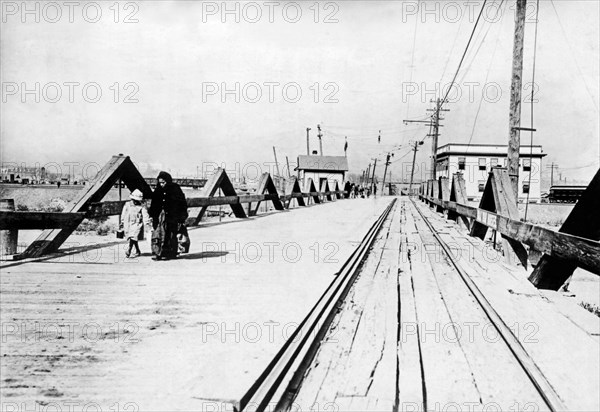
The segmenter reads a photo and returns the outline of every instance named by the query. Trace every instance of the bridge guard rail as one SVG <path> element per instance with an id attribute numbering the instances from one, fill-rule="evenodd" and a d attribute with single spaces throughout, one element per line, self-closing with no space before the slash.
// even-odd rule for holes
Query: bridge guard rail
<path id="1" fill-rule="evenodd" d="M 152 190 L 128 156 L 119 155 L 113 157 L 98 173 L 94 181 L 82 189 L 77 197 L 69 204 L 64 212 L 34 212 L 0 211 L 0 230 L 20 230 L 43 229 L 42 234 L 23 252 L 12 257 L 16 260 L 37 257 L 57 251 L 64 242 L 85 218 L 99 218 L 121 214 L 126 201 L 100 201 L 120 179 L 131 191 L 138 189 L 142 191 L 145 199 L 151 198 Z M 270 201 L 276 210 L 289 209 L 294 198 L 299 207 L 307 206 L 312 198 L 315 204 L 344 198 L 345 192 L 336 185 L 334 190 L 330 190 L 328 185 L 324 184 L 325 191 L 317 191 L 313 181 L 309 179 L 306 192 L 301 191 L 297 178 L 292 178 L 284 194 L 279 194 L 270 174 L 265 173 L 261 176 L 257 193 L 248 195 L 238 195 L 224 169 L 218 168 L 203 188 L 203 196 L 186 199 L 188 208 L 200 208 L 198 215 L 189 217 L 185 225 L 192 226 L 198 224 L 209 206 L 229 205 L 237 219 L 256 215 L 261 202 Z M 244 210 L 242 204 L 248 204 L 248 215 Z M 219 190 L 224 196 L 218 196 Z"/>
<path id="2" fill-rule="evenodd" d="M 449 193 L 441 185 L 449 185 L 444 177 L 437 181 L 431 180 L 425 184 L 419 198 L 437 211 L 447 214 L 448 219 L 458 222 L 468 229 L 470 235 L 483 239 L 490 228 L 502 235 L 505 256 L 511 264 L 522 264 L 525 268 L 532 250 L 543 254 L 529 278 L 537 288 L 557 290 L 569 280 L 577 266 L 600 276 L 600 187 L 600 169 L 596 174 L 579 201 L 558 231 L 520 221 L 507 172 L 505 168 L 493 168 L 489 175 L 479 207 L 466 205 L 466 195 L 463 177 L 458 173 L 453 175 Z M 530 246 L 529 253 L 522 245 Z"/>

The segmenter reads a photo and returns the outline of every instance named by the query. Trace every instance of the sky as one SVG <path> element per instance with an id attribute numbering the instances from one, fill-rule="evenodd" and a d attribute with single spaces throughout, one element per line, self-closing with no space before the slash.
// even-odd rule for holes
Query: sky
<path id="1" fill-rule="evenodd" d="M 425 139 L 417 155 L 417 169 L 428 164 L 432 149 L 426 124 L 404 124 L 403 119 L 426 119 L 431 100 L 442 95 L 435 90 L 451 84 L 483 3 L 476 1 L 329 1 L 223 2 L 161 1 L 48 3 L 2 1 L 0 56 L 2 92 L 0 157 L 3 163 L 75 165 L 92 172 L 119 152 L 130 156 L 141 168 L 166 169 L 176 176 L 197 176 L 218 165 L 233 173 L 255 175 L 257 170 L 274 172 L 273 146 L 283 173 L 287 155 L 293 169 L 298 154 L 306 154 L 306 127 L 310 127 L 310 150 L 319 150 L 316 125 L 321 124 L 324 155 L 343 155 L 346 136 L 351 173 L 359 173 L 378 157 L 378 176 L 387 153 L 394 153 L 389 170 L 395 180 L 409 176 L 411 159 L 410 142 Z M 523 84 L 522 127 L 530 127 L 534 52 L 536 57 L 533 113 L 534 143 L 543 145 L 545 166 L 555 162 L 564 178 L 586 182 L 598 171 L 600 155 L 599 120 L 600 2 L 565 0 L 530 2 L 526 14 Z M 487 2 L 445 109 L 439 143 L 507 143 L 515 0 Z M 530 144 L 530 133 L 521 133 L 522 145 Z M 537 45 L 534 49 L 537 16 Z"/>

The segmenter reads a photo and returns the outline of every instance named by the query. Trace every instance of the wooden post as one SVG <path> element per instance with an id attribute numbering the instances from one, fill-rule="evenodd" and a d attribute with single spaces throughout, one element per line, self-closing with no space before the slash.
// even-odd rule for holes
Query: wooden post
<path id="1" fill-rule="evenodd" d="M 520 149 L 520 133 L 519 129 L 521 120 L 521 97 L 522 83 L 523 61 L 524 37 L 526 13 L 526 0 L 517 0 L 514 36 L 513 57 L 511 93 L 509 121 L 509 132 L 508 155 L 507 166 L 512 188 L 514 192 L 515 202 L 518 202 L 519 151 Z"/>
<path id="2" fill-rule="evenodd" d="M 371 193 L 374 194 L 373 191 L 373 186 L 375 183 L 374 179 L 375 175 L 375 171 L 377 163 L 377 159 L 375 159 L 372 173 L 371 186 L 370 185 L 371 191 Z"/>
<path id="3" fill-rule="evenodd" d="M 449 200 L 457 203 L 458 204 L 467 205 L 467 200 L 465 184 L 464 179 L 461 173 L 457 173 L 453 175 L 451 187 Z M 468 230 L 470 229 L 470 223 L 468 218 L 457 213 L 449 210 L 448 213 L 448 219 L 450 219 L 458 222 L 459 226 L 462 226 Z"/>
<path id="4" fill-rule="evenodd" d="M 275 163 L 277 172 L 277 174 L 280 178 L 281 176 L 280 172 L 276 155 L 276 151 L 275 146 L 273 146 L 273 150 Z"/>
<path id="5" fill-rule="evenodd" d="M 513 220 L 520 221 L 519 213 L 512 189 L 510 180 L 507 169 L 496 167 L 491 170 L 479 205 L 479 209 L 495 213 Z M 503 247 L 505 258 L 508 263 L 516 265 L 515 256 L 525 269 L 527 267 L 527 253 L 523 245 L 519 242 L 502 234 Z M 474 219 L 471 228 L 470 235 L 479 238 L 483 240 L 487 233 L 488 227 Z"/>
<path id="6" fill-rule="evenodd" d="M 439 178 L 438 187 L 439 185 L 438 199 L 445 201 L 449 201 L 450 199 L 450 192 L 449 194 L 450 189 L 448 183 L 448 179 L 445 177 L 441 177 Z M 444 208 L 440 207 L 438 207 L 436 211 L 440 213 L 444 213 Z"/>
<path id="7" fill-rule="evenodd" d="M 0 253 L 2 256 L 9 255 L 13 255 L 17 253 L 18 234 L 18 230 L 14 229 L 12 230 L 0 230 Z M 15 211 L 14 199 L 0 199 L 0 211 Z"/>
<path id="8" fill-rule="evenodd" d="M 574 235 L 579 237 L 600 241 L 600 169 L 595 176 L 569 215 L 558 232 Z M 553 256 L 543 255 L 529 279 L 533 285 L 540 289 L 558 290 L 572 275 L 577 266 L 575 262 L 562 259 Z"/>

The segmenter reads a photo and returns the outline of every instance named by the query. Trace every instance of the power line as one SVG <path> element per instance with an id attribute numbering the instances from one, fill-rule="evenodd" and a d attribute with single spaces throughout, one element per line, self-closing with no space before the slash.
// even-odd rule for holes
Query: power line
<path id="1" fill-rule="evenodd" d="M 409 84 L 413 83 L 412 82 L 413 75 L 414 61 L 415 50 L 417 30 L 418 24 L 418 17 L 415 17 L 415 24 L 413 36 L 413 42 L 411 58 L 410 73 Z M 409 112 L 410 102 L 410 98 L 411 96 L 409 94 L 407 101 L 406 117 L 408 118 Z"/>
<path id="2" fill-rule="evenodd" d="M 527 196 L 524 215 L 524 221 L 527 222 L 528 207 L 531 189 L 531 178 L 533 169 L 532 165 L 533 149 L 533 136 L 534 114 L 534 92 L 536 88 L 532 87 L 531 98 L 530 121 L 530 127 L 532 130 L 530 133 L 530 155 L 529 159 L 530 165 Z M 536 62 L 537 50 L 538 23 L 539 7 L 539 0 L 537 0 L 536 9 L 535 31 L 534 38 L 533 63 L 532 74 L 532 84 L 535 85 Z"/>
<path id="3" fill-rule="evenodd" d="M 475 131 L 478 118 L 482 105 L 484 98 L 483 92 L 482 93 L 476 114 L 468 144 L 467 145 L 467 149 L 470 145 L 474 136 Z M 484 84 L 488 84 L 487 83 L 494 59 L 496 53 L 500 38 L 500 30 L 498 30 L 495 46 L 490 61 Z M 503 19 L 504 14 L 503 12 L 502 19 Z M 500 10 L 500 7 L 497 9 Z M 487 37 L 487 31 L 486 34 Z M 485 36 L 484 39 L 485 41 Z"/>
<path id="4" fill-rule="evenodd" d="M 453 85 L 457 77 L 459 72 L 468 50 L 482 15 L 486 5 L 487 1 L 488 0 L 484 0 L 484 2 L 481 9 L 474 26 L 468 42 L 462 56 L 457 69 L 455 73 L 452 81 L 443 99 L 442 100 L 442 104 L 444 104 Z"/>
<path id="5" fill-rule="evenodd" d="M 458 29 L 454 38 L 454 40 L 446 61 L 440 80 L 440 84 L 442 83 L 450 58 L 453 53 L 460 31 L 461 33 L 461 28 L 463 23 L 463 19 L 461 19 Z"/>
<path id="6" fill-rule="evenodd" d="M 556 8 L 553 0 L 551 0 L 551 4 L 555 13 L 560 27 L 563 35 L 571 53 L 571 55 L 587 92 L 591 99 L 597 111 L 598 111 L 598 106 L 590 90 L 580 67 L 576 58 L 575 54 L 566 34 L 566 32 L 563 26 Z"/>

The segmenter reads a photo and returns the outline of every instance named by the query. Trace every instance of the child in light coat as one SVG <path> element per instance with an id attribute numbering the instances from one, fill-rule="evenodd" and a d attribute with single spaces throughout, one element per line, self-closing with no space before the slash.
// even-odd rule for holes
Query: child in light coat
<path id="1" fill-rule="evenodd" d="M 150 218 L 146 206 L 142 204 L 143 198 L 142 191 L 135 189 L 130 196 L 131 201 L 126 203 L 123 209 L 121 217 L 121 229 L 125 231 L 125 236 L 129 243 L 126 255 L 127 258 L 134 258 L 140 255 L 141 253 L 138 243 L 138 240 L 142 237 L 143 239 L 144 223 L 150 227 Z M 135 248 L 135 254 L 131 253 L 133 248 Z"/>

